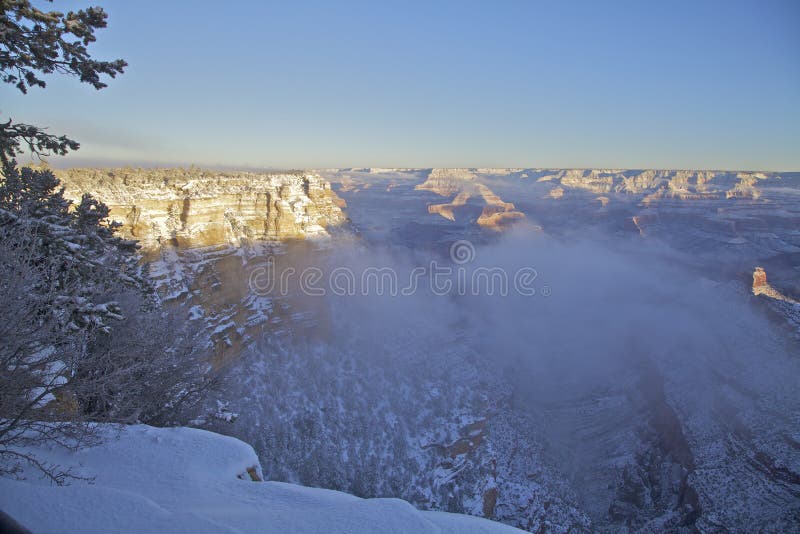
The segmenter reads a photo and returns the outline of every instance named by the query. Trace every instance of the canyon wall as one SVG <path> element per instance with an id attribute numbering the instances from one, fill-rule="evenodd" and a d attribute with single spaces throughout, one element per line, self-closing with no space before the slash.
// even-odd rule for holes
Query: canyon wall
<path id="1" fill-rule="evenodd" d="M 330 190 L 330 185 L 316 174 L 300 172 L 274 173 L 227 172 L 190 169 L 71 169 L 56 172 L 64 185 L 66 197 L 78 201 L 85 191 L 109 205 L 112 219 L 122 223 L 122 235 L 140 241 L 145 249 L 153 249 L 167 245 L 191 248 L 224 244 L 238 245 L 243 241 L 303 239 L 328 236 L 326 228 L 344 223 L 343 202 Z"/>
<path id="2" fill-rule="evenodd" d="M 427 208 L 428 214 L 440 216 L 451 222 L 471 221 L 484 229 L 499 231 L 507 229 L 517 222 L 525 220 L 534 227 L 537 223 L 525 206 L 538 202 L 540 198 L 559 201 L 562 205 L 574 200 L 584 202 L 586 194 L 594 195 L 592 204 L 599 202 L 603 209 L 612 201 L 626 203 L 637 202 L 643 210 L 668 203 L 686 201 L 723 202 L 725 208 L 736 205 L 734 201 L 741 200 L 747 206 L 760 201 L 771 201 L 762 197 L 766 189 L 773 192 L 797 188 L 800 178 L 797 173 L 704 170 L 532 169 L 432 168 L 409 172 L 394 170 L 389 175 L 425 180 L 414 185 L 417 191 L 430 192 L 445 198 L 445 202 L 430 202 Z M 355 179 L 368 180 L 377 174 L 371 170 L 351 170 L 335 172 L 326 171 L 324 175 L 332 180 L 348 179 L 347 189 L 367 188 L 368 182 L 357 186 Z M 650 214 L 643 212 L 630 221 L 643 233 L 642 224 L 647 223 Z M 539 196 L 531 199 L 531 193 Z"/>
<path id="3" fill-rule="evenodd" d="M 444 197 L 451 197 L 455 195 L 451 202 L 438 204 L 430 204 L 427 211 L 431 214 L 437 214 L 451 221 L 457 220 L 455 212 L 469 203 L 476 204 L 482 208 L 476 222 L 482 228 L 498 231 L 508 228 L 515 221 L 525 219 L 525 215 L 516 209 L 515 205 L 510 202 L 506 202 L 497 195 L 487 185 L 477 182 L 479 170 L 474 173 L 468 169 L 431 169 L 426 181 L 416 186 L 416 190 L 429 191 Z"/>

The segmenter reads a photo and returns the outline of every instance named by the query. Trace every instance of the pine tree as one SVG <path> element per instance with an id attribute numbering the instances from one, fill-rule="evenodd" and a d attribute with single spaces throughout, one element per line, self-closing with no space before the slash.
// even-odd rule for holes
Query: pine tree
<path id="1" fill-rule="evenodd" d="M 96 40 L 95 31 L 107 26 L 107 15 L 100 7 L 91 7 L 74 12 L 42 11 L 31 4 L 30 0 L 0 0 L 0 81 L 11 84 L 24 94 L 32 87 L 45 88 L 47 83 L 40 76 L 44 74 L 58 73 L 75 77 L 99 90 L 107 86 L 101 77 L 106 76 L 113 78 L 122 73 L 127 64 L 124 60 L 100 61 L 93 59 L 89 54 L 88 46 Z M 26 148 L 32 155 L 63 154 L 80 147 L 77 142 L 67 137 L 50 134 L 40 127 L 22 123 L 15 123 L 9 118 L 0 120 L 0 163 L 6 164 Z"/>
<path id="2" fill-rule="evenodd" d="M 116 236 L 117 223 L 108 221 L 109 207 L 86 193 L 76 205 L 66 199 L 58 178 L 49 170 L 18 166 L 14 158 L 26 147 L 34 155 L 61 154 L 78 148 L 77 142 L 48 134 L 38 127 L 10 122 L 0 123 L 0 292 L 4 300 L 0 308 L 0 473 L 16 470 L 21 460 L 35 464 L 56 483 L 62 483 L 69 474 L 39 462 L 19 448 L 27 443 L 45 441 L 76 448 L 94 439 L 90 421 L 165 422 L 182 404 L 195 400 L 214 380 L 199 348 L 205 343 L 187 323 L 159 307 L 157 296 L 137 253 L 137 243 Z M 39 75 L 56 72 L 72 75 L 98 89 L 105 87 L 100 75 L 114 76 L 123 71 L 125 61 L 102 62 L 91 59 L 86 48 L 94 39 L 94 30 L 105 26 L 106 14 L 98 7 L 65 14 L 39 11 L 26 0 L 0 0 L 0 79 L 25 93 L 32 87 L 46 87 Z"/>

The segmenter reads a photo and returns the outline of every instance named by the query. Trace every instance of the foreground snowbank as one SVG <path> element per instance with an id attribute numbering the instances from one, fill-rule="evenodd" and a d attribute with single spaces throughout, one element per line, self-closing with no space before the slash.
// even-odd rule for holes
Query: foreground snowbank
<path id="1" fill-rule="evenodd" d="M 208 532 L 311 533 L 454 533 L 471 532 L 492 534 L 520 532 L 507 526 L 473 517 L 437 512 L 421 512 L 399 499 L 361 499 L 344 493 L 274 482 L 251 482 L 252 475 L 261 476 L 257 456 L 250 446 L 236 439 L 196 429 L 182 428 L 164 429 L 138 425 L 123 428 L 118 434 L 110 428 L 103 430 L 110 436 L 103 444 L 74 453 L 58 448 L 38 448 L 32 451 L 42 460 L 72 468 L 75 475 L 93 477 L 92 481 L 75 480 L 68 486 L 52 486 L 31 468 L 24 472 L 25 480 L 0 479 L 0 508 L 35 533 L 58 532 L 175 532 L 198 533 Z"/>

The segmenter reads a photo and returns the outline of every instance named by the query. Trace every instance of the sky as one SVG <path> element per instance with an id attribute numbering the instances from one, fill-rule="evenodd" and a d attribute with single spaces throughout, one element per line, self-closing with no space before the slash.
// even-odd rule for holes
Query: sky
<path id="1" fill-rule="evenodd" d="M 800 2 L 795 0 L 723 1 L 537 1 L 328 1 L 84 0 L 56 0 L 50 7 L 64 11 L 97 3 L 109 13 L 109 25 L 90 48 L 97 59 L 125 59 L 130 66 L 102 92 L 68 77 L 48 76 L 48 87 L 21 95 L 11 86 L 0 87 L 0 117 L 45 126 L 81 141 L 81 150 L 55 165 L 186 165 L 269 168 L 386 167 L 569 167 L 670 168 L 800 171 Z"/>

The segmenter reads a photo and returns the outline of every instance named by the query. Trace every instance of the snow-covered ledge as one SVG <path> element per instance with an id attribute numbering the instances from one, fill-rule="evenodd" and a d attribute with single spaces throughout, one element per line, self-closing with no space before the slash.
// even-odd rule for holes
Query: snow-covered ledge
<path id="1" fill-rule="evenodd" d="M 520 531 L 504 525 L 475 517 L 439 512 L 421 512 L 399 499 L 361 499 L 345 493 L 275 482 L 251 482 L 263 478 L 257 457 L 252 447 L 237 439 L 191 428 L 156 428 L 138 424 L 118 431 L 109 426 L 100 430 L 109 437 L 101 444 L 75 453 L 56 447 L 43 447 L 27 450 L 46 463 L 55 463 L 91 480 L 76 479 L 66 486 L 54 486 L 42 479 L 34 468 L 23 471 L 24 481 L 0 477 L 0 508 L 34 533 L 63 532 L 105 533 L 122 532 L 150 533 L 155 532 L 216 533 L 220 532 L 287 533 L 455 533 L 508 533 Z"/>

